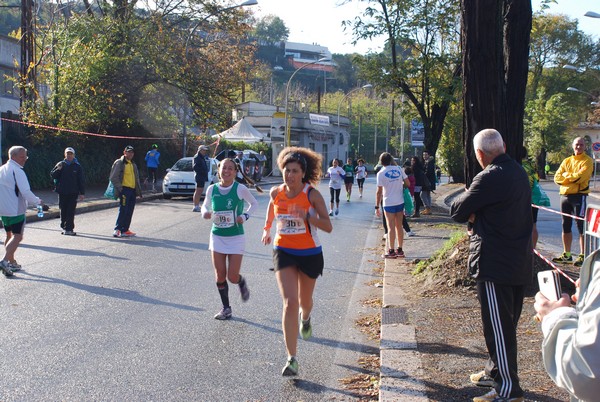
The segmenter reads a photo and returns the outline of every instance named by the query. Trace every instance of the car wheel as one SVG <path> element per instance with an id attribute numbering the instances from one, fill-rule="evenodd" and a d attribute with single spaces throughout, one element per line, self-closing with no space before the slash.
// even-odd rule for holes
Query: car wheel
<path id="1" fill-rule="evenodd" d="M 163 193 L 163 198 L 168 200 L 172 198 L 172 196 L 168 194 Z"/>

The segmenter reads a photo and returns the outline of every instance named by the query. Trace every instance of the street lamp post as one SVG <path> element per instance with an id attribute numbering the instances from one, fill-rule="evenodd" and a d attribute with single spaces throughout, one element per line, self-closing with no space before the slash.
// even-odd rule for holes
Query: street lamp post
<path id="1" fill-rule="evenodd" d="M 324 57 L 317 60 L 304 64 L 293 72 L 288 81 L 286 85 L 285 100 L 285 147 L 290 146 L 291 140 L 290 125 L 288 121 L 288 110 L 289 88 L 290 84 L 294 76 L 302 69 L 308 66 L 321 62 L 329 61 L 329 58 Z"/>
<path id="2" fill-rule="evenodd" d="M 200 25 L 207 21 L 211 17 L 223 12 L 230 10 L 247 6 L 252 6 L 258 4 L 258 0 L 247 0 L 239 4 L 221 9 L 219 9 L 203 18 L 193 26 L 186 40 L 185 45 L 184 52 L 186 63 L 188 55 L 189 43 L 191 38 Z M 182 156 L 186 158 L 187 142 L 187 115 L 189 112 L 187 98 L 184 103 L 183 119 L 182 124 L 183 125 L 182 130 L 183 141 L 182 150 Z M 187 96 L 187 89 L 184 94 L 186 98 Z"/>
<path id="3" fill-rule="evenodd" d="M 584 14 L 584 16 L 585 16 L 593 18 L 600 18 L 600 14 L 592 11 L 589 11 Z"/>
<path id="4" fill-rule="evenodd" d="M 353 89 L 344 95 L 338 104 L 337 115 L 337 125 L 339 131 L 340 123 L 340 111 L 341 105 L 346 98 L 351 94 L 359 90 L 372 88 L 372 84 L 366 84 L 361 87 Z M 360 146 L 360 130 L 359 133 L 359 140 L 358 138 L 359 144 L 359 148 Z"/>
<path id="5" fill-rule="evenodd" d="M 346 98 L 351 94 L 362 89 L 368 89 L 374 87 L 370 84 L 366 84 L 361 87 L 357 88 L 354 89 L 345 94 L 338 104 L 337 117 L 337 123 L 338 129 L 340 126 L 340 111 L 341 105 Z"/>

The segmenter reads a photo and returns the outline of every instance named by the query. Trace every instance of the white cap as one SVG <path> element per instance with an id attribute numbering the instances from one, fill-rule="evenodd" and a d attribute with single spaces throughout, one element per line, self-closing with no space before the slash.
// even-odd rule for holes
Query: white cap
<path id="1" fill-rule="evenodd" d="M 65 154 L 69 152 L 73 153 L 74 154 L 75 154 L 75 150 L 71 147 L 67 147 L 64 152 Z"/>

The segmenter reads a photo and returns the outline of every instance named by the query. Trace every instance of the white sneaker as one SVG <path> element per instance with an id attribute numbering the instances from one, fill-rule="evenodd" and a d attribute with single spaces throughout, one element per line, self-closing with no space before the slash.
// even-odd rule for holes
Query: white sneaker
<path id="1" fill-rule="evenodd" d="M 414 232 L 410 231 L 406 233 L 408 234 L 407 235 L 410 237 L 416 236 L 416 234 Z"/>
<path id="2" fill-rule="evenodd" d="M 192 212 L 200 212 L 201 210 L 199 206 L 194 206 L 192 210 Z"/>

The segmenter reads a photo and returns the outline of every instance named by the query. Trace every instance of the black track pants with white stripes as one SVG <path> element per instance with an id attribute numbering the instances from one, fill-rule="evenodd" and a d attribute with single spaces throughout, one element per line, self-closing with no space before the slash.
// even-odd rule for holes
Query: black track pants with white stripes
<path id="1" fill-rule="evenodd" d="M 516 329 L 522 310 L 525 286 L 498 285 L 492 282 L 482 281 L 477 283 L 478 296 L 480 303 L 484 335 L 489 357 L 485 370 L 496 382 L 495 389 L 500 396 L 510 398 L 523 396 L 523 391 L 519 384 L 517 365 L 517 344 Z"/>

